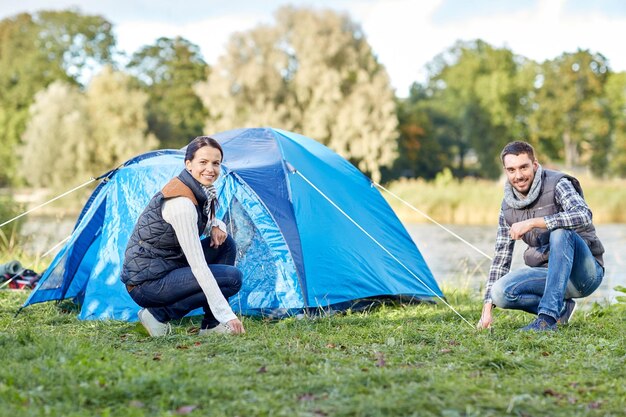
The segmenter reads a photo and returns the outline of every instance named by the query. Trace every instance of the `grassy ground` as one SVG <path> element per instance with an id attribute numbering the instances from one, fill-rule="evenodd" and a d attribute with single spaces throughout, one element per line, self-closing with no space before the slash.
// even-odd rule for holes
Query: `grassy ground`
<path id="1" fill-rule="evenodd" d="M 152 340 L 138 323 L 78 321 L 70 304 L 42 304 L 29 307 L 14 319 L 14 313 L 28 295 L 22 292 L 0 291 L 0 415 L 7 416 L 317 416 L 621 416 L 626 414 L 626 303 L 598 306 L 577 313 L 571 323 L 554 334 L 523 334 L 515 331 L 532 317 L 523 313 L 498 311 L 493 332 L 476 332 L 444 305 L 387 306 L 367 312 L 304 320 L 291 319 L 275 322 L 246 318 L 247 334 L 239 337 L 218 336 L 202 337 L 193 334 L 199 321 L 186 319 L 174 326 L 175 335 Z M 465 295 L 451 293 L 448 300 L 472 323 L 478 319 L 480 302 Z"/>
<path id="2" fill-rule="evenodd" d="M 27 292 L 0 290 L 0 416 L 313 416 L 624 416 L 626 407 L 626 303 L 593 307 L 577 313 L 572 323 L 555 334 L 521 334 L 515 330 L 531 321 L 525 313 L 498 311 L 493 332 L 476 332 L 444 305 L 388 306 L 370 312 L 301 320 L 291 319 L 275 322 L 245 318 L 248 333 L 241 337 L 200 337 L 194 334 L 199 321 L 186 319 L 175 327 L 175 335 L 153 340 L 134 322 L 78 322 L 73 305 L 49 303 L 31 306 L 14 319 L 14 313 L 27 297 Z M 441 222 L 469 224 L 495 223 L 501 196 L 501 184 L 466 180 L 461 184 L 398 182 L 391 189 Z M 624 183 L 584 185 L 596 221 L 626 221 Z M 0 263 L 16 258 L 29 268 L 42 271 L 48 261 L 23 253 L 14 233 L 0 234 Z M 467 295 L 447 292 L 450 302 L 472 323 L 478 320 L 481 302 Z M 404 221 L 422 221 L 423 217 L 404 209 L 387 196 Z"/>

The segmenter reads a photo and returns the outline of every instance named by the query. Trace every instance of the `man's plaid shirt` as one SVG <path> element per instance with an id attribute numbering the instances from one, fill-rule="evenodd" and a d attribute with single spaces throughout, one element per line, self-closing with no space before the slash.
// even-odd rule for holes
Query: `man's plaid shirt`
<path id="1" fill-rule="evenodd" d="M 582 196 L 577 192 L 571 182 L 566 178 L 560 179 L 555 188 L 555 200 L 558 207 L 560 207 L 560 212 L 544 217 L 548 230 L 552 230 L 560 228 L 573 228 L 591 224 L 592 220 L 592 213 Z M 495 247 L 495 255 L 490 270 L 485 292 L 484 303 L 491 302 L 491 288 L 495 282 L 510 271 L 511 262 L 515 243 L 515 240 L 511 239 L 509 232 L 510 228 L 505 219 L 501 208 L 499 216 L 498 228 Z"/>

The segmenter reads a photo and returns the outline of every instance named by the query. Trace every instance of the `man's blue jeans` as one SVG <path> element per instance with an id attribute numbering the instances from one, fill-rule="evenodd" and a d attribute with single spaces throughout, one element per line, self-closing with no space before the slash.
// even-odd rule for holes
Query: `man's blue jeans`
<path id="1" fill-rule="evenodd" d="M 510 272 L 494 283 L 491 292 L 493 304 L 501 308 L 517 309 L 536 314 L 545 314 L 557 319 L 563 314 L 565 299 L 586 297 L 595 291 L 601 283 L 604 275 L 604 269 L 593 256 L 588 246 L 576 232 L 566 229 L 556 229 L 550 233 L 548 267 L 525 267 L 519 270 Z"/>
<path id="2" fill-rule="evenodd" d="M 193 274 L 190 267 L 184 267 L 172 271 L 160 279 L 145 282 L 133 288 L 129 294 L 138 305 L 149 309 L 150 313 L 159 321 L 164 322 L 181 318 L 194 309 L 202 307 L 204 312 L 204 316 L 201 327 L 206 328 L 213 327 L 219 323 L 215 318 L 209 307 L 206 297 Z M 210 239 L 201 240 L 206 261 L 219 286 L 222 293 L 226 299 L 234 295 L 240 290 L 242 283 L 242 273 L 234 266 L 236 255 L 236 244 L 229 235 L 224 243 L 215 249 L 210 247 Z"/>

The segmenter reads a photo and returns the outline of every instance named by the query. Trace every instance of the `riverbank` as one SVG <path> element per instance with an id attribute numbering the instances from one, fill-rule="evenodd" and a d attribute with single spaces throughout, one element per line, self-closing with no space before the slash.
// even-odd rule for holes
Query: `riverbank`
<path id="1" fill-rule="evenodd" d="M 428 182 L 420 179 L 403 179 L 390 183 L 386 188 L 411 205 L 440 223 L 463 225 L 496 225 L 503 192 L 504 180 L 492 181 L 473 179 L 456 180 L 451 177 L 440 176 L 437 180 Z M 582 176 L 579 179 L 585 193 L 585 198 L 593 213 L 594 225 L 605 224 L 626 223 L 626 179 L 600 180 Z M 382 193 L 403 223 L 425 223 L 429 220 L 422 214 L 415 211 L 382 189 Z"/>
<path id="2" fill-rule="evenodd" d="M 458 180 L 443 174 L 433 181 L 427 181 L 420 179 L 401 179 L 385 185 L 388 190 L 423 213 L 417 212 L 386 191 L 381 189 L 381 193 L 392 207 L 402 222 L 406 224 L 428 222 L 426 215 L 443 224 L 470 225 L 492 225 L 496 223 L 503 192 L 503 180 L 493 181 L 469 178 Z M 585 192 L 585 198 L 594 213 L 594 224 L 603 224 L 626 223 L 626 180 L 622 179 L 601 180 L 582 175 L 578 177 Z M 94 183 L 37 210 L 31 216 L 43 216 L 75 220 L 96 184 Z M 15 203 L 21 212 L 41 204 L 61 194 L 42 189 L 21 189 L 12 191 L 5 189 L 0 192 L 5 198 L 12 196 Z"/>

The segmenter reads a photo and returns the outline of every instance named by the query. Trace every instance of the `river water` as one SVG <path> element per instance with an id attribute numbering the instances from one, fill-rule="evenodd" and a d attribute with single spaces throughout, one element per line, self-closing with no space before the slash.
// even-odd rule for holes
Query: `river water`
<path id="1" fill-rule="evenodd" d="M 439 226 L 432 224 L 407 224 L 406 228 L 422 253 L 435 278 L 445 292 L 457 289 L 469 291 L 478 294 L 482 294 L 490 266 L 490 260 L 471 246 L 478 248 L 487 255 L 492 256 L 496 233 L 496 226 L 466 226 L 448 225 L 444 226 L 467 242 L 467 244 Z M 605 246 L 606 252 L 604 256 L 606 273 L 602 284 L 595 293 L 585 299 L 585 303 L 600 302 L 613 302 L 619 293 L 613 290 L 618 285 L 626 287 L 626 224 L 597 225 L 597 233 Z M 74 225 L 74 220 L 32 217 L 23 225 L 21 235 L 22 245 L 31 252 L 40 254 L 44 253 L 70 234 Z M 521 242 L 516 245 L 512 268 L 517 268 L 523 265 L 522 252 L 526 245 Z M 49 255 L 50 261 L 56 250 Z"/>

